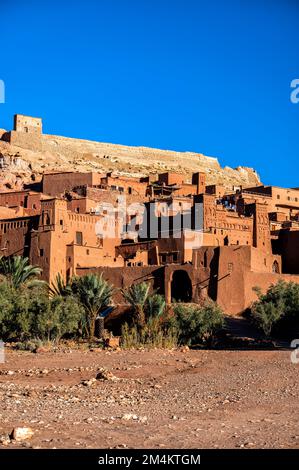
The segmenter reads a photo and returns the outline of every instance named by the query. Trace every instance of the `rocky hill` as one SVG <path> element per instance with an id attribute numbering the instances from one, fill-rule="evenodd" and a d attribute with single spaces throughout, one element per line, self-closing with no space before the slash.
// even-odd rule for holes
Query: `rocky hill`
<path id="1" fill-rule="evenodd" d="M 259 183 L 259 177 L 254 169 L 243 167 L 233 169 L 229 167 L 221 168 L 217 158 L 206 156 L 200 153 L 171 151 L 145 147 L 128 146 L 43 134 L 37 137 L 19 132 L 13 132 L 14 138 L 6 137 L 11 134 L 0 129 L 0 185 L 3 189 L 12 188 L 20 188 L 25 183 L 41 180 L 42 173 L 52 171 L 93 171 L 104 172 L 111 171 L 123 175 L 139 176 L 168 171 L 176 172 L 186 175 L 186 181 L 190 180 L 192 172 L 205 171 L 208 184 L 219 183 L 229 187 L 236 185 L 250 186 Z"/>

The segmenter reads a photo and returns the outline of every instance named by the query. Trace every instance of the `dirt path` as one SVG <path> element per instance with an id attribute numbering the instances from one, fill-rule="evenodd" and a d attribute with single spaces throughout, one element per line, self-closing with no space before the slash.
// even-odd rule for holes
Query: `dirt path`
<path id="1" fill-rule="evenodd" d="M 29 426 L 35 431 L 32 440 L 20 444 L 13 441 L 0 447 L 13 448 L 27 446 L 38 448 L 203 448 L 299 448 L 299 425 L 298 377 L 299 365 L 291 364 L 289 351 L 143 351 L 87 352 L 74 350 L 70 352 L 47 353 L 7 352 L 6 363 L 0 365 L 0 435 L 10 433 L 15 426 Z M 108 368 L 119 380 L 99 380 L 82 385 L 82 381 L 95 378 L 100 367 Z"/>

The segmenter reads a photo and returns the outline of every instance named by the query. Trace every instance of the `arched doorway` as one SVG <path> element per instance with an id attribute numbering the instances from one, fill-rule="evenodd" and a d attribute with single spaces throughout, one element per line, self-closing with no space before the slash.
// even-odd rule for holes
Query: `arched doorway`
<path id="1" fill-rule="evenodd" d="M 171 297 L 172 301 L 188 302 L 192 302 L 192 286 L 190 278 L 188 274 L 185 270 L 175 270 L 173 274 L 171 285 Z"/>

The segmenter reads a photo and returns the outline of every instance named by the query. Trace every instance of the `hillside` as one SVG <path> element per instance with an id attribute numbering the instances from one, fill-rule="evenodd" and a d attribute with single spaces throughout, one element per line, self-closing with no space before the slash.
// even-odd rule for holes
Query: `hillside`
<path id="1" fill-rule="evenodd" d="M 167 171 L 179 172 L 186 175 L 186 180 L 190 179 L 192 172 L 199 171 L 205 171 L 208 184 L 223 184 L 229 188 L 233 185 L 240 185 L 247 186 L 259 183 L 259 177 L 254 169 L 243 167 L 233 169 L 229 167 L 222 168 L 216 158 L 207 156 L 200 153 L 171 151 L 145 147 L 128 146 L 84 140 L 44 134 L 38 135 L 38 143 L 35 135 L 30 140 L 30 134 L 25 134 L 21 132 L 12 132 L 11 142 L 0 140 L 0 184 L 2 189 L 22 187 L 23 183 L 27 183 L 40 180 L 43 173 L 51 171 L 94 171 L 103 172 L 112 171 L 118 174 L 136 176 L 152 174 Z M 0 139 L 4 139 L 7 134 L 5 130 L 0 130 Z"/>

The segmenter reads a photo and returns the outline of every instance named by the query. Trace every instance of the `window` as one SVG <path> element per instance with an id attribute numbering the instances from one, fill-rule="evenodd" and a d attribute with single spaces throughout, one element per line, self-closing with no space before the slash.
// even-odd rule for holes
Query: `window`
<path id="1" fill-rule="evenodd" d="M 86 252 L 87 255 L 91 254 L 90 253 L 89 249 L 87 249 Z"/>
<path id="2" fill-rule="evenodd" d="M 279 265 L 277 261 L 275 260 L 272 266 L 272 272 L 275 273 L 279 273 Z"/>
<path id="3" fill-rule="evenodd" d="M 130 187 L 128 187 L 128 194 L 132 194 L 132 188 Z"/>
<path id="4" fill-rule="evenodd" d="M 83 244 L 83 237 L 82 232 L 76 232 L 76 244 L 82 246 Z"/>
<path id="5" fill-rule="evenodd" d="M 277 195 L 277 199 L 280 199 L 280 195 L 278 193 Z"/>
<path id="6" fill-rule="evenodd" d="M 60 226 L 63 226 L 63 221 L 64 220 L 60 219 Z"/>
<path id="7" fill-rule="evenodd" d="M 175 253 L 173 255 L 173 262 L 177 262 L 178 260 L 178 255 L 179 254 Z"/>
<path id="8" fill-rule="evenodd" d="M 166 255 L 164 254 L 162 254 L 161 257 L 162 262 L 165 263 L 166 261 Z"/>
<path id="9" fill-rule="evenodd" d="M 40 250 L 40 257 L 43 257 L 44 255 L 44 250 L 42 247 Z"/>
<path id="10" fill-rule="evenodd" d="M 233 263 L 228 263 L 228 271 L 230 274 L 233 270 Z"/>

